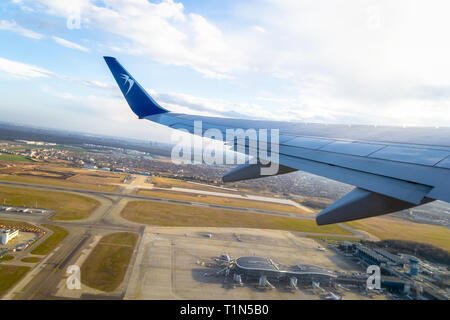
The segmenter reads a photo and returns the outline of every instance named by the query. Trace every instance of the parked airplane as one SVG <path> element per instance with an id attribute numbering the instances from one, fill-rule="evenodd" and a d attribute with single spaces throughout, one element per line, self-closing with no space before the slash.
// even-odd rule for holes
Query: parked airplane
<path id="1" fill-rule="evenodd" d="M 126 100 L 133 111 L 140 119 L 145 119 L 177 129 L 184 129 L 194 134 L 194 121 L 202 121 L 202 135 L 205 130 L 216 128 L 225 133 L 225 129 L 279 129 L 279 140 L 278 149 L 279 169 L 276 174 L 283 174 L 300 170 L 356 186 L 356 188 L 317 215 L 316 222 L 321 225 L 348 221 L 386 214 L 417 206 L 436 200 L 450 201 L 450 128 L 412 128 L 358 125 L 354 126 L 236 119 L 190 115 L 170 112 L 159 105 L 122 66 L 114 57 L 104 57 L 106 62 Z M 262 163 L 244 164 L 233 169 L 222 177 L 224 182 L 260 178 Z"/>

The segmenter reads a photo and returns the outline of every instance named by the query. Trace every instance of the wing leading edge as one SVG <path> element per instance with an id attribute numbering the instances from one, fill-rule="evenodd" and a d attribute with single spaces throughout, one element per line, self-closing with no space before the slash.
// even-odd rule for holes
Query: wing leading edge
<path id="1" fill-rule="evenodd" d="M 450 128 L 408 128 L 361 126 L 331 125 L 237 119 L 209 117 L 172 113 L 160 106 L 150 96 L 122 66 L 115 58 L 105 57 L 106 62 L 133 112 L 141 119 L 146 119 L 176 129 L 184 129 L 194 134 L 199 133 L 194 130 L 194 121 L 202 121 L 202 136 L 207 129 L 217 129 L 225 135 L 227 129 L 279 129 L 278 157 L 280 170 L 275 174 L 283 174 L 299 170 L 304 171 L 356 186 L 357 188 L 321 212 L 316 218 L 317 223 L 321 225 L 365 218 L 394 212 L 437 200 L 450 201 Z M 260 169 L 262 163 L 242 165 L 228 172 L 223 178 L 224 182 L 261 178 Z M 252 144 L 248 140 L 244 146 L 248 152 Z M 235 142 L 234 149 L 238 148 L 239 144 Z"/>

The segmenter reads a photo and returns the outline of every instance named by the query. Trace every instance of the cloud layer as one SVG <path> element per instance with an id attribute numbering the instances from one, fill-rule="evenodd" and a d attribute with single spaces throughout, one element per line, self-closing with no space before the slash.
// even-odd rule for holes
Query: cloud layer
<path id="1" fill-rule="evenodd" d="M 89 52 L 89 49 L 85 47 L 80 45 L 58 37 L 52 36 L 52 40 L 58 44 L 71 49 L 74 49 L 85 52 Z"/>
<path id="2" fill-rule="evenodd" d="M 22 63 L 6 59 L 0 57 L 0 70 L 13 76 L 13 77 L 25 79 L 40 78 L 46 78 L 54 74 L 52 72 L 37 66 Z"/>
<path id="3" fill-rule="evenodd" d="M 275 90 L 269 86 L 257 94 L 251 103 L 235 103 L 174 93 L 160 94 L 158 99 L 179 111 L 263 117 L 282 120 L 384 124 L 431 125 L 450 125 L 450 44 L 447 40 L 450 21 L 447 17 L 450 4 L 443 0 L 420 1 L 416 0 L 380 1 L 363 0 L 333 1 L 314 1 L 265 0 L 236 3 L 233 8 L 233 24 L 218 23 L 194 12 L 187 12 L 182 3 L 171 0 L 154 3 L 144 0 L 74 0 L 69 3 L 57 0 L 14 0 L 21 5 L 25 4 L 47 14 L 65 19 L 79 15 L 81 27 L 95 31 L 99 30 L 111 36 L 101 45 L 119 53 L 146 57 L 161 63 L 192 68 L 206 77 L 229 81 L 247 81 L 242 79 L 266 78 L 283 83 L 283 90 Z M 52 38 L 59 44 L 85 52 L 89 49 L 60 38 Z M 6 23 L 3 27 L 20 34 L 20 27 Z"/>
<path id="4" fill-rule="evenodd" d="M 0 30 L 6 30 L 11 31 L 25 37 L 38 40 L 44 37 L 43 36 L 42 34 L 41 34 L 28 29 L 24 28 L 16 23 L 13 19 L 12 21 L 6 20 L 0 20 Z"/>

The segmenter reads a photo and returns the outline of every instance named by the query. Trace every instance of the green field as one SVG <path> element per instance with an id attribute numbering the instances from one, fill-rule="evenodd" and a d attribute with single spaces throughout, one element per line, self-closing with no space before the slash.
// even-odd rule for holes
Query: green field
<path id="1" fill-rule="evenodd" d="M 75 194 L 61 192 L 36 190 L 31 188 L 9 187 L 0 186 L 0 203 L 13 206 L 38 207 L 57 211 L 57 213 L 51 218 L 57 220 L 74 220 L 83 219 L 89 217 L 92 212 L 99 206 L 99 202 L 94 199 L 88 197 Z"/>
<path id="2" fill-rule="evenodd" d="M 148 201 L 130 201 L 124 209 L 121 214 L 124 218 L 136 222 L 150 225 L 184 227 L 234 227 L 283 230 L 294 231 L 317 233 L 352 235 L 349 231 L 337 225 L 318 226 L 314 220 L 286 217 L 280 217 L 273 215 L 234 211 L 230 210 L 190 206 L 186 205 L 170 204 Z"/>
<path id="3" fill-rule="evenodd" d="M 30 270 L 30 267 L 17 266 L 1 265 L 0 266 L 0 297 L 18 281 Z"/>
<path id="4" fill-rule="evenodd" d="M 9 261 L 14 259 L 14 256 L 10 255 L 5 255 L 1 257 L 0 258 L 0 262 L 5 261 Z"/>
<path id="5" fill-rule="evenodd" d="M 81 268 L 81 279 L 82 283 L 92 288 L 107 292 L 113 291 L 120 285 L 124 278 L 138 238 L 138 234 L 124 232 L 122 233 L 113 233 L 102 238 L 83 264 Z"/>
<path id="6" fill-rule="evenodd" d="M 25 157 L 18 155 L 12 155 L 8 154 L 0 153 L 0 161 L 5 161 L 22 162 L 32 162 L 31 160 Z"/>
<path id="7" fill-rule="evenodd" d="M 68 231 L 60 227 L 52 225 L 45 225 L 47 224 L 43 225 L 42 226 L 53 231 L 53 234 L 50 236 L 42 243 L 31 252 L 32 254 L 41 255 L 45 255 L 47 254 L 53 249 L 68 235 Z"/>
<path id="8" fill-rule="evenodd" d="M 362 220 L 349 222 L 347 223 L 350 227 L 368 232 L 381 240 L 390 239 L 414 241 L 416 242 L 430 244 L 448 251 L 450 252 L 450 229 L 445 227 L 411 222 L 390 217 L 376 217 Z"/>
<path id="9" fill-rule="evenodd" d="M 31 263 L 36 263 L 40 261 L 42 259 L 38 257 L 26 257 L 21 259 L 22 262 Z"/>

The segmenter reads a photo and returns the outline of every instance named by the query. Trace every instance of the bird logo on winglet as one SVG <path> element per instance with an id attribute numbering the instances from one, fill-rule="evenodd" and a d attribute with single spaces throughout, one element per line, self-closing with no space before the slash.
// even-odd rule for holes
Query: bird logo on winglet
<path id="1" fill-rule="evenodd" d="M 124 85 L 127 83 L 129 83 L 129 87 L 126 93 L 125 94 L 126 97 L 127 95 L 133 86 L 134 84 L 134 80 L 129 77 L 129 76 L 125 74 L 121 74 L 121 78 L 125 80 Z"/>

